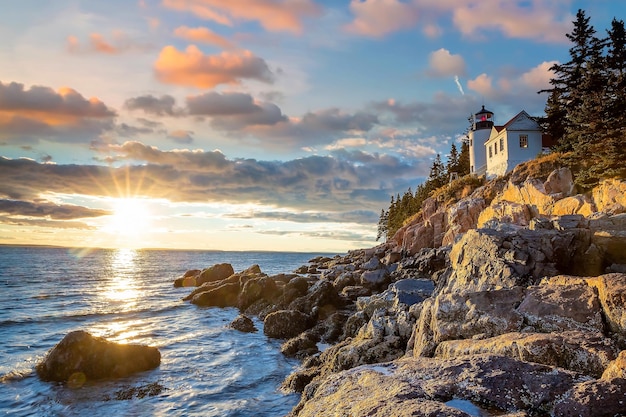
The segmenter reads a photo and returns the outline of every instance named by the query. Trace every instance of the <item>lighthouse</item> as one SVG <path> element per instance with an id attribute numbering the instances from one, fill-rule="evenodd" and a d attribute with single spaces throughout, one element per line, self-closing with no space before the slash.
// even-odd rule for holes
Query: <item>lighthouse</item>
<path id="1" fill-rule="evenodd" d="M 487 159 L 485 149 L 485 143 L 489 139 L 492 127 L 494 126 L 493 117 L 493 112 L 485 109 L 484 104 L 481 110 L 473 115 L 473 119 L 472 126 L 469 132 L 470 162 L 470 173 L 474 175 L 482 175 L 486 173 L 487 165 Z"/>

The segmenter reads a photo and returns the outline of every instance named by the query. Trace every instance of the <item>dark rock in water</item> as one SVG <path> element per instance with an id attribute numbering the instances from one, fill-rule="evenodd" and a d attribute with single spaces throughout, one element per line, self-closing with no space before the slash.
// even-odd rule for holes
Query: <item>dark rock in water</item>
<path id="1" fill-rule="evenodd" d="M 225 263 L 220 264 L 216 264 L 210 267 L 205 269 L 200 273 L 196 279 L 196 286 L 200 286 L 206 282 L 211 282 L 220 281 L 227 278 L 233 274 L 234 274 L 234 270 L 231 264 Z"/>
<path id="2" fill-rule="evenodd" d="M 236 307 L 239 293 L 240 286 L 239 283 L 228 283 L 198 294 L 197 294 L 192 298 L 191 303 L 201 306 L 208 307 L 210 306 L 215 307 Z"/>
<path id="3" fill-rule="evenodd" d="M 159 350 L 155 347 L 132 344 L 120 344 L 111 342 L 99 337 L 95 337 L 85 331 L 79 330 L 67 334 L 60 343 L 53 348 L 42 362 L 37 365 L 36 370 L 41 379 L 49 381 L 67 382 L 70 386 L 79 387 L 88 381 L 93 380 L 124 377 L 134 373 L 149 370 L 159 366 L 161 357 Z"/>
<path id="4" fill-rule="evenodd" d="M 257 332 L 257 329 L 254 324 L 252 320 L 247 316 L 242 314 L 237 317 L 230 323 L 229 327 L 239 331 L 249 333 L 253 332 Z"/>
<path id="5" fill-rule="evenodd" d="M 264 324 L 264 334 L 270 337 L 280 339 L 289 339 L 298 335 L 309 328 L 310 328 L 310 318 L 308 315 L 296 310 L 280 310 L 269 314 L 265 317 Z"/>
<path id="6" fill-rule="evenodd" d="M 130 400 L 134 398 L 141 399 L 145 397 L 151 397 L 159 395 L 167 388 L 156 382 L 136 387 L 126 387 L 120 390 L 115 393 L 115 400 Z M 106 400 L 110 400 L 110 398 L 106 398 Z"/>
<path id="7" fill-rule="evenodd" d="M 284 355 L 291 357 L 306 357 L 315 354 L 319 352 L 317 345 L 320 339 L 317 335 L 310 331 L 306 331 L 295 337 L 290 339 L 282 344 L 281 351 Z"/>

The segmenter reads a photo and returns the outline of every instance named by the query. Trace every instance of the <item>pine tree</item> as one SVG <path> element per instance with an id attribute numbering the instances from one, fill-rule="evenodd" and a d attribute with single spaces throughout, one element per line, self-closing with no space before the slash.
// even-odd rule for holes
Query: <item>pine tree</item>
<path id="1" fill-rule="evenodd" d="M 437 154 L 433 163 L 431 167 L 429 176 L 428 180 L 432 185 L 433 189 L 436 189 L 446 184 L 447 182 L 446 174 L 446 170 L 444 165 L 441 159 L 441 155 Z"/>
<path id="2" fill-rule="evenodd" d="M 446 166 L 446 171 L 448 178 L 452 172 L 456 172 L 458 175 L 459 167 L 459 155 L 455 144 L 453 143 L 452 143 L 448 160 Z"/>
<path id="3" fill-rule="evenodd" d="M 376 242 L 377 241 L 384 237 L 386 241 L 387 238 L 388 228 L 389 212 L 382 208 L 381 213 L 379 219 L 378 226 Z"/>
<path id="4" fill-rule="evenodd" d="M 461 150 L 458 160 L 458 172 L 460 177 L 470 174 L 470 164 L 469 143 L 466 139 L 462 141 Z"/>

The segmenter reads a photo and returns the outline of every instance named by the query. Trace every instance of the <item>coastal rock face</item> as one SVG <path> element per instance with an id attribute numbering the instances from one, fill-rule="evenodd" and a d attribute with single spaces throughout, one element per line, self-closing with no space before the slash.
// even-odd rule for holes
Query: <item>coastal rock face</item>
<path id="1" fill-rule="evenodd" d="M 571 171 L 567 168 L 558 168 L 537 178 L 533 177 L 522 163 L 507 177 L 493 181 L 477 189 L 469 196 L 461 199 L 455 203 L 446 205 L 431 198 L 424 200 L 422 211 L 407 224 L 398 230 L 391 240 L 398 251 L 413 255 L 425 248 L 434 248 L 452 244 L 463 234 L 469 230 L 484 227 L 492 223 L 507 223 L 518 226 L 527 227 L 533 220 L 574 214 L 586 217 L 592 217 L 599 213 L 614 215 L 626 212 L 626 181 L 606 180 L 595 188 L 590 195 L 574 194 L 575 189 Z M 553 161 L 538 169 L 542 172 L 555 165 Z"/>
<path id="2" fill-rule="evenodd" d="M 289 416 L 309 417 L 345 415 L 360 416 L 380 416 L 399 415 L 403 416 L 448 415 L 465 416 L 469 415 L 445 403 L 452 399 L 467 400 L 493 410 L 512 413 L 523 412 L 539 415 L 549 415 L 556 402 L 579 384 L 588 380 L 576 373 L 505 357 L 489 355 L 474 355 L 450 360 L 427 358 L 408 358 L 389 363 L 363 366 L 331 375 L 322 382 L 310 384 L 305 390 L 302 401 Z M 582 397 L 579 401 L 573 400 L 571 405 L 579 405 L 584 401 Z"/>
<path id="3" fill-rule="evenodd" d="M 161 357 L 159 350 L 154 347 L 132 344 L 120 344 L 111 342 L 99 337 L 95 337 L 84 331 L 73 331 L 65 336 L 62 341 L 53 348 L 42 362 L 37 365 L 36 369 L 40 378 L 47 381 L 65 382 L 73 386 L 81 386 L 84 382 L 93 380 L 124 377 L 134 373 L 149 370 L 159 366 Z"/>

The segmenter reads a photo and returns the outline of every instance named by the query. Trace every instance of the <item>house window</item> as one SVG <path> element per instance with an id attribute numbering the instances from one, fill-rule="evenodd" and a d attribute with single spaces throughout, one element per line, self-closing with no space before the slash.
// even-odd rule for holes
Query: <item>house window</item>
<path id="1" fill-rule="evenodd" d="M 489 158 L 493 157 L 492 156 L 492 147 L 490 144 L 489 149 Z"/>
<path id="2" fill-rule="evenodd" d="M 520 148 L 527 148 L 528 146 L 528 135 L 520 135 L 519 138 Z"/>
<path id="3" fill-rule="evenodd" d="M 500 151 L 503 152 L 504 150 L 504 138 L 500 138 Z"/>
<path id="4" fill-rule="evenodd" d="M 473 145 L 473 141 L 471 138 L 469 142 L 470 147 L 474 146 Z"/>
<path id="5" fill-rule="evenodd" d="M 494 154 L 497 155 L 498 151 L 498 147 L 497 143 L 494 143 Z"/>

